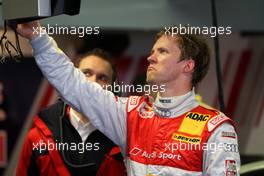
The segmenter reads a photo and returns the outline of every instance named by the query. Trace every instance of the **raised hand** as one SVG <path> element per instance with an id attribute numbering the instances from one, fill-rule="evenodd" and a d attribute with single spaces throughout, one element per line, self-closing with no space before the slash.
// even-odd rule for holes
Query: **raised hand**
<path id="1" fill-rule="evenodd" d="M 40 35 L 41 33 L 42 28 L 39 21 L 34 21 L 30 22 L 21 24 L 18 24 L 16 29 L 18 33 L 19 34 L 23 37 L 27 38 L 27 39 L 31 40 Z"/>

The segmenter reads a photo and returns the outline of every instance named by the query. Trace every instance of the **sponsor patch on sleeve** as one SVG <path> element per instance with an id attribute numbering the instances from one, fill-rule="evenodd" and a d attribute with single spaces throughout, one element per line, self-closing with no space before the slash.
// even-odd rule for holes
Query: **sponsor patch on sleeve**
<path id="1" fill-rule="evenodd" d="M 236 139 L 236 133 L 235 132 L 223 131 L 222 130 L 221 137 L 230 138 Z"/>
<path id="2" fill-rule="evenodd" d="M 226 176 L 236 176 L 237 174 L 236 161 L 234 160 L 225 160 L 225 166 L 226 172 Z"/>
<path id="3" fill-rule="evenodd" d="M 208 131 L 210 132 L 222 122 L 228 119 L 229 118 L 224 115 L 224 114 L 220 114 L 216 116 L 209 120 L 208 125 Z"/>

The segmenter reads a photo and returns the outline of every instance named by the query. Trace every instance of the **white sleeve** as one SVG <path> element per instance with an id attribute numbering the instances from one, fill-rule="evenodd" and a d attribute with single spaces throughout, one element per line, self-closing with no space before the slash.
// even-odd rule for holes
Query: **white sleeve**
<path id="1" fill-rule="evenodd" d="M 240 165 L 240 157 L 238 147 L 237 135 L 232 125 L 228 123 L 224 123 L 218 127 L 217 128 L 212 134 L 209 139 L 207 145 L 207 150 L 204 151 L 203 158 L 203 175 L 209 176 L 222 175 L 224 176 L 229 175 L 235 176 L 239 175 Z"/>
<path id="2" fill-rule="evenodd" d="M 79 69 L 75 68 L 73 64 L 69 59 L 57 46 L 54 40 L 46 34 L 31 41 L 34 55 L 37 64 L 46 78 L 58 91 L 66 102 L 71 106 L 88 117 L 92 124 L 114 142 L 121 147 L 123 154 L 125 154 L 126 142 L 126 115 L 127 117 L 126 108 L 127 98 L 116 98 L 112 92 L 104 90 L 99 84 L 87 81 L 86 77 Z"/>

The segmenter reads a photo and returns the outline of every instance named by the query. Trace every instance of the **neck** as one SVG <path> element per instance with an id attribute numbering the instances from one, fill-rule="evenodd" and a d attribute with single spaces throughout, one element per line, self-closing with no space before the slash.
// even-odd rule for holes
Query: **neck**
<path id="1" fill-rule="evenodd" d="M 81 121 L 81 122 L 86 123 L 88 123 L 89 122 L 88 117 L 87 119 L 84 115 L 73 109 L 72 109 L 74 113 L 75 114 L 76 114 Z"/>
<path id="2" fill-rule="evenodd" d="M 156 113 L 162 117 L 176 117 L 189 111 L 194 108 L 198 106 L 198 104 L 195 99 L 195 97 L 194 90 L 182 95 L 166 97 L 162 97 L 159 95 L 158 94 L 154 104 L 153 108 L 155 112 Z"/>
<path id="3" fill-rule="evenodd" d="M 184 82 L 180 83 L 169 83 L 165 84 L 165 91 L 161 92 L 160 90 L 159 95 L 162 97 L 171 97 L 183 95 L 191 91 L 192 89 L 191 85 L 189 84 L 191 83 L 187 83 Z M 176 85 L 178 86 L 175 86 Z"/>

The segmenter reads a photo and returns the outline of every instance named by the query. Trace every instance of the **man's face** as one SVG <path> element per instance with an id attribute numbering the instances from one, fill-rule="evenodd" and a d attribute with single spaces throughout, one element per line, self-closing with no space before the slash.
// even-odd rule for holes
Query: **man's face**
<path id="1" fill-rule="evenodd" d="M 81 61 L 79 64 L 79 68 L 86 76 L 87 80 L 94 82 L 96 82 L 102 86 L 103 87 L 112 83 L 112 79 L 113 71 L 111 66 L 110 63 L 97 56 L 93 55 L 90 55 L 81 60 Z"/>
<path id="2" fill-rule="evenodd" d="M 164 35 L 158 39 L 154 45 L 152 49 L 151 54 L 148 58 L 149 64 L 147 71 L 147 82 L 151 84 L 161 85 L 162 84 L 169 84 L 170 82 L 174 82 L 178 79 L 182 72 L 184 66 L 182 62 L 180 62 L 181 52 L 179 47 L 174 38 L 167 36 Z"/>

